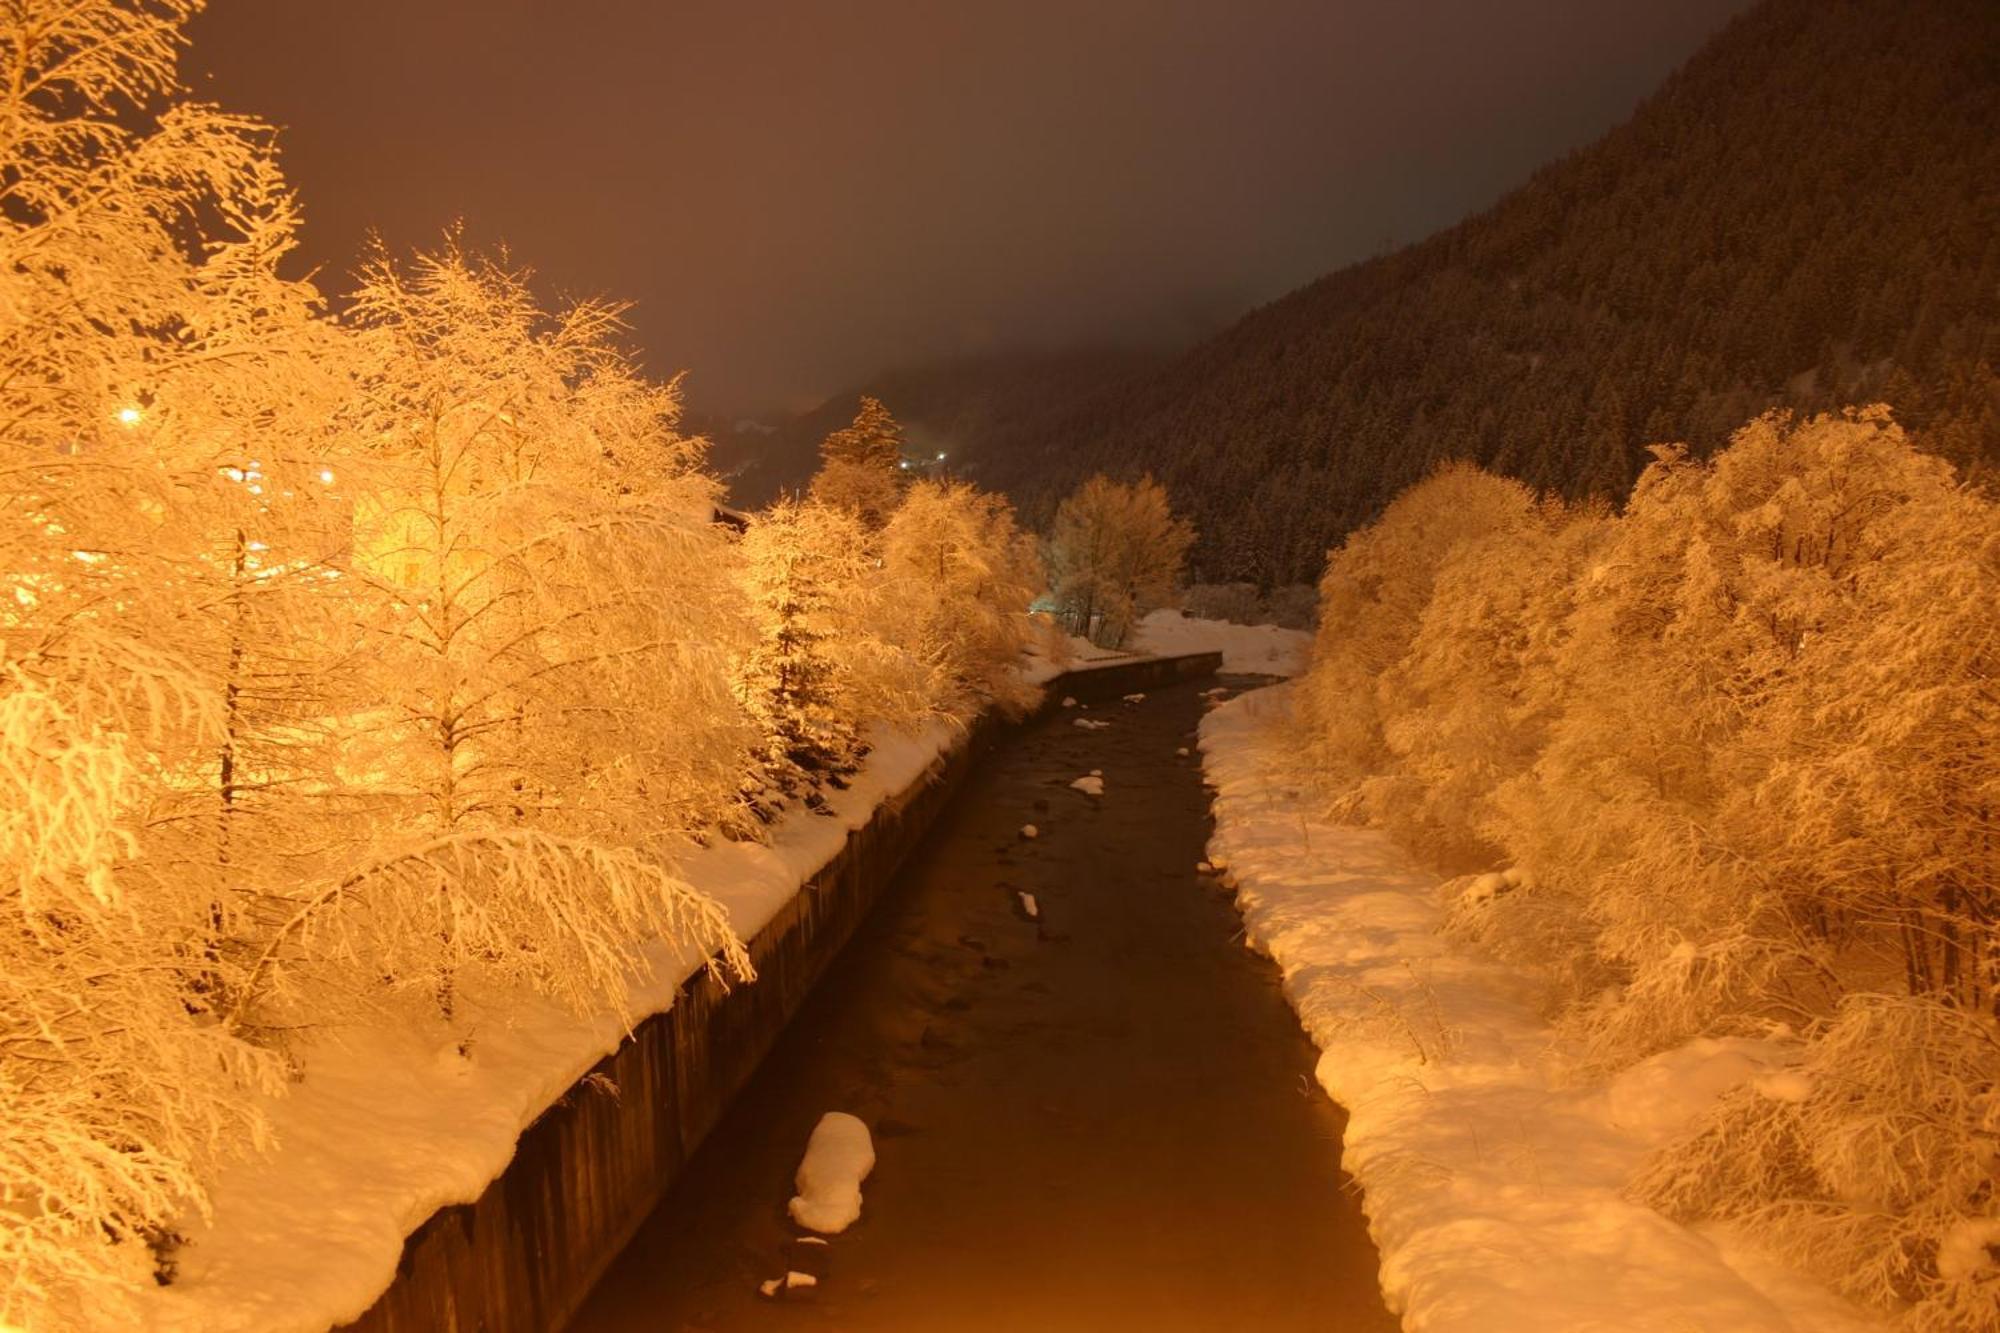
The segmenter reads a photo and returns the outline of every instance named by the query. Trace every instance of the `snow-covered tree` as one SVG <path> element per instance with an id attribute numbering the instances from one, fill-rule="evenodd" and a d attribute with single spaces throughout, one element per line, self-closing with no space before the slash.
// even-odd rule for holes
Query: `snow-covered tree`
<path id="1" fill-rule="evenodd" d="M 829 434 L 821 444 L 821 467 L 810 483 L 811 498 L 855 514 L 869 529 L 879 529 L 900 503 L 906 476 L 903 469 L 904 430 L 880 400 L 863 395 L 856 417 L 849 425 Z"/>
<path id="2" fill-rule="evenodd" d="M 581 1010 L 615 1009 L 661 937 L 692 943 L 741 976 L 748 962 L 721 909 L 680 879 L 674 858 L 692 839 L 745 828 L 744 783 L 765 759 L 769 717 L 737 696 L 744 664 L 769 646 L 768 570 L 711 521 L 715 485 L 678 429 L 678 386 L 647 383 L 618 349 L 618 308 L 591 302 L 545 312 L 517 273 L 446 247 L 404 266 L 374 255 L 346 318 L 328 319 L 312 286 L 280 274 L 298 219 L 264 125 L 177 100 L 176 54 L 199 0 L 19 0 L 0 6 L 0 932 L 0 1326 L 122 1325 L 119 1293 L 147 1280 L 221 1157 L 265 1140 L 260 1102 L 310 1067 L 310 1028 L 388 982 L 422 993 L 421 1023 L 525 985 Z M 1003 607 L 1020 600 L 1019 542 L 1001 507 L 954 499 L 945 540 L 914 518 L 892 537 L 876 529 L 901 497 L 878 403 L 832 454 L 889 476 L 880 504 L 828 509 L 819 548 L 841 577 L 825 640 L 839 683 L 835 730 L 932 714 L 1005 692 Z"/>
<path id="3" fill-rule="evenodd" d="M 276 418 L 297 393 L 314 296 L 275 272 L 296 218 L 262 124 L 173 99 L 181 28 L 197 6 L 177 0 L 23 0 L 0 10 L 0 466 L 0 1054 L 0 1323 L 59 1322 L 76 1314 L 81 1291 L 145 1279 L 149 1248 L 184 1207 L 199 1206 L 204 1166 L 261 1132 L 249 1094 L 272 1086 L 282 1068 L 214 1012 L 215 920 L 226 877 L 218 852 L 217 756 L 230 745 L 229 655 L 212 614 L 239 586 L 229 561 L 244 491 L 224 473 L 243 445 L 243 423 Z M 156 824 L 163 796 L 178 789 L 202 809 L 199 851 L 178 864 L 163 852 L 191 827 Z"/>
<path id="4" fill-rule="evenodd" d="M 764 747 L 759 783 L 794 793 L 824 779 L 837 785 L 858 764 L 860 745 L 853 647 L 865 582 L 875 563 L 866 556 L 866 533 L 859 518 L 837 505 L 783 500 L 754 516 L 742 540 L 743 576 L 757 638 L 740 668 L 737 688 L 748 713 L 760 729 Z"/>
<path id="5" fill-rule="evenodd" d="M 724 539 L 709 522 L 713 483 L 696 471 L 698 445 L 676 434 L 677 393 L 639 378 L 614 343 L 618 309 L 587 301 L 551 315 L 539 309 L 520 274 L 466 254 L 452 240 L 404 268 L 377 252 L 351 306 L 360 363 L 346 424 L 361 443 L 365 490 L 356 505 L 354 575 L 368 583 L 372 716 L 358 719 L 351 764 L 379 811 L 349 868 L 299 901 L 284 932 L 365 960 L 369 970 L 428 988 L 448 1015 L 464 969 L 530 983 L 576 1004 L 613 1000 L 640 938 L 680 932 L 743 961 L 717 910 L 671 872 L 675 842 L 717 821 L 734 799 L 752 739 L 730 693 L 729 658 L 743 640 Z"/>
<path id="6" fill-rule="evenodd" d="M 1388 759 L 1381 777 L 1366 786 L 1370 815 L 1437 864 L 1455 870 L 1489 870 L 1506 858 L 1492 830 L 1494 795 L 1507 781 L 1527 771 L 1540 753 L 1560 703 L 1546 685 L 1548 670 L 1563 652 L 1574 572 L 1596 551 L 1609 517 L 1596 507 L 1571 508 L 1551 499 L 1530 503 L 1518 492 L 1486 515 L 1491 525 L 1477 531 L 1480 510 L 1469 505 L 1462 537 L 1442 551 L 1429 598 L 1403 656 L 1378 678 L 1376 693 Z M 1340 642 L 1322 642 L 1324 651 L 1342 651 Z"/>
<path id="7" fill-rule="evenodd" d="M 921 663 L 931 681 L 932 707 L 964 716 L 989 703 L 1021 707 L 1040 692 L 1022 682 L 1018 668 L 1032 631 L 1025 612 L 1042 585 L 1042 571 L 1033 540 L 1019 530 L 1007 500 L 964 483 L 927 481 L 915 483 L 882 534 L 882 585 L 878 616 L 887 637 Z"/>
<path id="8" fill-rule="evenodd" d="M 1172 515 L 1165 489 L 1149 476 L 1132 483 L 1119 483 L 1100 475 L 1087 480 L 1059 505 L 1045 544 L 1045 560 L 1057 613 L 1073 633 L 1087 635 L 1106 647 L 1120 645 L 1147 611 L 1167 604 L 1180 582 L 1186 553 L 1194 537 L 1192 526 Z"/>
<path id="9" fill-rule="evenodd" d="M 1796 706 L 1825 683 L 1810 669 L 1818 642 L 1870 619 L 1856 593 L 1915 553 L 1888 544 L 1899 514 L 1952 491 L 1948 466 L 1913 450 L 1880 411 L 1793 425 L 1774 416 L 1747 426 L 1712 464 L 1695 464 L 1671 449 L 1645 475 L 1604 546 L 1583 571 L 1563 651 L 1550 684 L 1562 707 L 1536 765 L 1497 794 L 1499 836 L 1539 888 L 1584 903 L 1609 992 L 1592 983 L 1571 1014 L 1573 1028 L 1601 1061 L 1616 1063 L 1781 1006 L 1797 1022 L 1824 1012 L 1839 987 L 1830 973 L 1827 884 L 1781 872 L 1771 835 L 1790 823 L 1770 807 L 1774 733 L 1816 755 L 1828 744 L 1826 720 Z"/>
<path id="10" fill-rule="evenodd" d="M 1380 696 L 1381 682 L 1404 661 L 1422 625 L 1440 569 L 1461 545 L 1491 538 L 1503 546 L 1533 525 L 1535 497 L 1519 484 L 1462 464 L 1447 465 L 1397 499 L 1376 523 L 1355 533 L 1331 555 L 1320 588 L 1320 622 L 1301 700 L 1312 730 L 1320 770 L 1343 804 L 1365 810 L 1367 784 L 1389 778 L 1392 758 L 1384 732 L 1384 709 L 1397 704 Z"/>

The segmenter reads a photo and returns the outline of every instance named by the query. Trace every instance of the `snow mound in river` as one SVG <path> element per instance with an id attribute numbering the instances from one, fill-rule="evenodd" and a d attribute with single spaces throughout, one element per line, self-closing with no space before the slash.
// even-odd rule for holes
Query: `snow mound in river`
<path id="1" fill-rule="evenodd" d="M 867 1124 L 845 1112 L 827 1112 L 813 1131 L 794 1181 L 799 1193 L 789 1201 L 789 1212 L 793 1220 L 809 1230 L 826 1234 L 838 1234 L 860 1217 L 862 1200 L 860 1186 L 876 1162 Z"/>

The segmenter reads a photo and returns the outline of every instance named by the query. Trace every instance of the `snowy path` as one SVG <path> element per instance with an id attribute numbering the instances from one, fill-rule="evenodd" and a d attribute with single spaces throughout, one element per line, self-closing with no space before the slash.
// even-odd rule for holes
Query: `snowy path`
<path id="1" fill-rule="evenodd" d="M 605 1277 L 573 1326 L 580 1330 L 808 1327 L 865 1330 L 1394 1329 L 1376 1293 L 1376 1256 L 1340 1172 L 1342 1115 L 1311 1083 L 1316 1053 L 1285 1004 L 1272 966 L 1243 948 L 1231 903 L 1198 872 L 1209 828 L 1198 760 L 1181 754 L 1200 715 L 1199 682 L 1091 708 L 1110 728 L 1081 730 L 1065 710 L 1000 742 L 659 1211 Z M 877 1158 L 860 1221 L 826 1245 L 799 1245 L 784 1213 L 801 1151 L 820 1114 L 851 1110 L 873 1128 Z M 758 1284 L 795 1270 L 818 1278 L 771 1303 Z M 1106 795 L 1093 798 L 1069 784 L 1102 768 Z"/>

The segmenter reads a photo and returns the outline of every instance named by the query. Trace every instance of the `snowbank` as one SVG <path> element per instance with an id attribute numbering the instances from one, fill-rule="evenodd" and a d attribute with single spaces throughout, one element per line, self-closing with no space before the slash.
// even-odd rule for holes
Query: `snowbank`
<path id="1" fill-rule="evenodd" d="M 1622 1197 L 1625 1183 L 1643 1158 L 1727 1088 L 1768 1072 L 1782 1054 L 1773 1043 L 1705 1040 L 1655 1058 L 1598 1087 L 1560 1088 L 1545 1060 L 1551 1034 L 1536 1012 L 1532 980 L 1519 970 L 1471 956 L 1441 937 L 1437 879 L 1414 867 L 1384 834 L 1320 820 L 1298 769 L 1289 686 L 1249 693 L 1210 712 L 1201 727 L 1205 772 L 1216 793 L 1211 863 L 1231 875 L 1251 943 L 1278 962 L 1288 998 L 1322 1053 L 1316 1073 L 1325 1091 L 1350 1112 L 1344 1164 L 1362 1187 L 1371 1231 L 1382 1253 L 1381 1288 L 1410 1333 L 1551 1333 L 1562 1330 L 1729 1330 L 1736 1333 L 1849 1333 L 1882 1328 L 1826 1292 L 1750 1253 L 1730 1236 L 1692 1231 Z"/>
<path id="2" fill-rule="evenodd" d="M 363 1314 L 393 1279 L 406 1236 L 439 1208 L 473 1201 L 506 1169 L 521 1131 L 622 1041 L 628 1029 L 614 1014 L 582 1019 L 533 996 L 506 997 L 504 1008 L 485 1009 L 467 995 L 459 1022 L 407 1020 L 324 1034 L 304 1051 L 308 1077 L 266 1109 L 279 1147 L 228 1166 L 212 1184 L 213 1220 L 188 1223 L 175 1284 L 142 1293 L 139 1316 L 144 1329 L 221 1333 L 323 1330 Z M 951 742 L 953 730 L 942 723 L 914 734 L 882 736 L 847 790 L 830 795 L 831 818 L 802 812 L 778 823 L 768 844 L 721 843 L 697 851 L 681 862 L 687 879 L 723 903 L 739 936 L 753 937 L 871 816 L 880 801 L 911 784 Z M 662 945 L 652 957 L 653 975 L 628 993 L 632 1022 L 669 1008 L 679 986 L 704 960 Z"/>
<path id="3" fill-rule="evenodd" d="M 1102 648 L 1079 636 L 1062 634 L 1053 656 L 1046 651 L 1053 646 L 1043 642 L 1039 636 L 1031 640 L 1025 654 L 1026 660 L 1021 671 L 1022 677 L 1031 684 L 1042 684 L 1070 670 L 1131 659 L 1142 654 L 1132 650 L 1118 650 Z M 1066 700 L 1065 707 L 1074 702 Z"/>
<path id="4" fill-rule="evenodd" d="M 809 1230 L 823 1234 L 839 1234 L 860 1217 L 862 1203 L 861 1184 L 876 1163 L 871 1136 L 865 1122 L 846 1112 L 827 1112 L 821 1117 L 810 1137 L 794 1181 L 799 1193 L 790 1200 L 788 1211 L 793 1220 Z"/>
<path id="5" fill-rule="evenodd" d="M 1244 625 L 1185 617 L 1178 610 L 1164 609 L 1151 612 L 1142 620 L 1131 645 L 1136 652 L 1164 656 L 1219 651 L 1224 655 L 1222 669 L 1226 672 L 1292 676 L 1304 671 L 1312 638 L 1310 633 L 1267 625 Z"/>

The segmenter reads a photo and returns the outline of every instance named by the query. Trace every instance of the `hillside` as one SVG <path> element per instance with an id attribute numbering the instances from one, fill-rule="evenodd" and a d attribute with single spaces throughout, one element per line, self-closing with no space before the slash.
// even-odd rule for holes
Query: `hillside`
<path id="1" fill-rule="evenodd" d="M 1198 575 L 1284 582 L 1317 576 L 1325 549 L 1441 459 L 1464 456 L 1565 494 L 1622 493 L 1655 441 L 1685 440 L 1705 452 L 1766 405 L 1813 407 L 1885 398 L 1925 444 L 1965 464 L 1992 464 L 2000 448 L 2000 7 L 1976 0 L 1771 0 L 1729 25 L 1615 132 L 1544 170 L 1491 210 L 1398 253 L 1337 272 L 1257 311 L 1176 360 L 1074 399 L 1056 392 L 979 440 L 979 475 L 1011 491 L 1032 519 L 1090 470 L 1161 475 L 1204 534 L 1195 556 Z"/>

